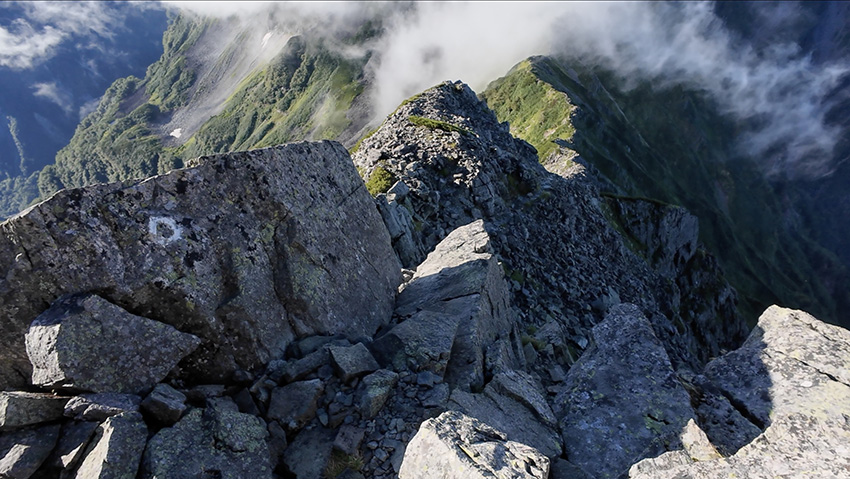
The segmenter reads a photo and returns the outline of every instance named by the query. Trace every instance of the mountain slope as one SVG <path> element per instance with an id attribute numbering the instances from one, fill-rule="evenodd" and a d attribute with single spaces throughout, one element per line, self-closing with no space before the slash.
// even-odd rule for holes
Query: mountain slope
<path id="1" fill-rule="evenodd" d="M 806 237 L 782 200 L 753 164 L 736 157 L 732 148 L 736 126 L 718 114 L 712 103 L 680 87 L 656 92 L 647 84 L 627 92 L 618 89 L 613 76 L 576 64 L 566 64 L 547 57 L 534 57 L 516 66 L 506 77 L 495 81 L 481 95 L 496 112 L 500 120 L 510 122 L 513 131 L 545 153 L 554 151 L 556 141 L 591 163 L 609 179 L 608 189 L 611 194 L 656 198 L 668 203 L 683 205 L 700 218 L 700 239 L 718 254 L 731 283 L 740 291 L 743 309 L 751 321 L 769 304 L 780 303 L 811 310 L 831 321 L 840 321 L 839 308 L 847 303 L 846 272 L 833 253 Z M 533 116 L 544 105 L 545 117 L 551 126 L 544 130 Z"/>

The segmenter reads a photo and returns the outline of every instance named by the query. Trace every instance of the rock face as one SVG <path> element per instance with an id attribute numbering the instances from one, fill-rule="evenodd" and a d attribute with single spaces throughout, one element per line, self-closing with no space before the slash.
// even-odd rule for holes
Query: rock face
<path id="1" fill-rule="evenodd" d="M 85 457 L 76 472 L 74 478 L 111 479 L 130 479 L 136 477 L 140 462 L 147 438 L 147 428 L 139 413 L 130 412 L 117 415 L 108 419 L 99 427 L 89 448 L 85 453 Z"/>
<path id="2" fill-rule="evenodd" d="M 753 478 L 786 477 L 846 477 L 850 472 L 850 353 L 850 333 L 844 329 L 823 323 L 804 312 L 772 306 L 762 315 L 756 328 L 741 348 L 711 362 L 704 373 L 745 415 L 763 429 L 763 433 L 728 457 L 716 457 L 709 460 L 663 461 L 659 464 L 638 463 L 629 477 L 648 478 L 748 477 Z"/>
<path id="3" fill-rule="evenodd" d="M 0 392 L 0 431 L 18 428 L 30 425 L 53 421 L 62 417 L 66 403 L 69 401 L 69 397 L 56 396 L 52 394 L 15 391 Z"/>
<path id="4" fill-rule="evenodd" d="M 555 408 L 559 418 L 568 459 L 593 477 L 604 478 L 619 478 L 632 464 L 645 457 L 653 457 L 680 443 L 679 435 L 695 414 L 691 407 L 688 394 L 679 382 L 661 343 L 655 336 L 649 323 L 637 307 L 629 304 L 621 304 L 612 308 L 605 320 L 593 329 L 596 348 L 588 351 L 569 371 L 561 393 L 555 398 Z"/>
<path id="5" fill-rule="evenodd" d="M 197 348 L 200 342 L 196 336 L 178 331 L 171 326 L 131 314 L 98 296 L 86 294 L 68 296 L 56 301 L 50 308 L 35 319 L 26 334 L 27 353 L 33 366 L 32 384 L 50 388 L 65 388 L 83 391 L 137 393 L 150 388 L 166 376 L 180 360 Z"/>
<path id="6" fill-rule="evenodd" d="M 186 364 L 186 372 L 199 380 L 226 379 L 235 370 L 256 367 L 281 354 L 297 335 L 340 333 L 354 337 L 370 335 L 389 319 L 400 274 L 388 233 L 345 150 L 335 142 L 287 145 L 275 148 L 201 158 L 195 166 L 141 181 L 66 190 L 0 225 L 0 387 L 22 384 L 31 376 L 22 338 L 33 320 L 60 296 L 71 293 L 93 292 L 132 313 L 164 323 L 202 338 L 202 344 Z"/>
<path id="7" fill-rule="evenodd" d="M 399 475 L 399 479 L 422 479 L 429 478 L 464 479 L 468 478 L 545 479 L 549 476 L 549 459 L 529 446 L 508 440 L 505 434 L 475 419 L 451 410 L 423 423 L 419 431 L 407 447 Z"/>

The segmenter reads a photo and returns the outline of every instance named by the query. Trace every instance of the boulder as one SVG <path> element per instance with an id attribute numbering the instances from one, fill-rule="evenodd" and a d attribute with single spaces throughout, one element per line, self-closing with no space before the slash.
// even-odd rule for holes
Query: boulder
<path id="1" fill-rule="evenodd" d="M 163 383 L 156 385 L 149 395 L 141 402 L 141 407 L 144 413 L 149 415 L 159 422 L 166 425 L 172 425 L 178 421 L 186 409 L 186 396 L 172 387 Z"/>
<path id="2" fill-rule="evenodd" d="M 53 424 L 9 432 L 0 434 L 0 477 L 7 479 L 27 479 L 33 475 L 50 454 L 56 443 L 60 428 L 59 424 Z"/>
<path id="3" fill-rule="evenodd" d="M 47 460 L 39 470 L 36 477 L 60 477 L 64 470 L 65 475 L 75 470 L 82 459 L 89 444 L 100 424 L 99 422 L 89 421 L 69 421 L 62 424 L 58 440 L 53 450 Z"/>
<path id="4" fill-rule="evenodd" d="M 423 479 L 430 478 L 461 479 L 497 478 L 514 479 L 546 479 L 549 474 L 549 459 L 532 447 L 513 441 L 503 433 L 478 420 L 456 411 L 447 411 L 439 416 L 423 422 L 416 434 L 407 446 L 399 473 L 399 479 Z"/>
<path id="5" fill-rule="evenodd" d="M 268 432 L 265 423 L 257 417 L 239 412 L 234 403 L 222 400 L 213 400 L 206 409 L 192 409 L 172 427 L 164 428 L 152 437 L 144 451 L 143 468 L 140 477 L 146 479 L 178 479 L 190 477 L 214 477 L 222 479 L 271 479 L 272 467 L 267 442 Z"/>
<path id="6" fill-rule="evenodd" d="M 470 389 L 484 387 L 484 350 L 499 338 L 509 336 L 512 325 L 507 288 L 501 267 L 492 253 L 489 236 L 485 230 L 483 221 L 479 220 L 453 230 L 418 267 L 412 279 L 398 296 L 395 314 L 404 320 L 385 334 L 375 340 L 372 347 L 382 362 L 397 367 L 411 367 L 415 370 L 428 370 L 445 376 L 452 385 Z"/>
<path id="7" fill-rule="evenodd" d="M 673 461 L 663 457 L 636 464 L 630 472 L 630 477 L 645 479 L 721 477 L 773 478 L 778 477 L 846 477 L 850 468 L 850 331 L 821 322 L 805 312 L 772 306 L 760 316 L 758 324 L 742 347 L 713 361 L 706 366 L 705 375 L 729 398 L 736 409 L 764 430 L 760 435 L 728 457 L 713 456 L 708 458 L 682 457 Z"/>
<path id="8" fill-rule="evenodd" d="M 399 379 L 399 375 L 392 371 L 381 369 L 364 377 L 359 386 L 357 392 L 359 408 L 361 415 L 366 418 L 372 418 L 376 416 L 389 398 Z"/>
<path id="9" fill-rule="evenodd" d="M 385 227 L 346 150 L 336 142 L 292 144 L 259 150 L 202 157 L 189 167 L 144 180 L 65 190 L 0 225 L 0 389 L 23 383 L 31 375 L 23 338 L 32 321 L 61 295 L 95 291 L 109 301 L 143 317 L 154 319 L 202 338 L 202 344 L 186 362 L 185 376 L 196 382 L 225 382 L 237 369 L 251 370 L 282 354 L 296 336 L 339 333 L 352 338 L 370 336 L 390 319 L 395 295 L 402 276 Z"/>
<path id="10" fill-rule="evenodd" d="M 71 398 L 45 393 L 36 393 L 20 391 L 2 391 L 0 395 L 0 431 L 12 429 L 60 419 L 63 415 L 65 405 Z"/>
<path id="11" fill-rule="evenodd" d="M 74 476 L 77 479 L 135 479 L 147 439 L 148 431 L 141 415 L 137 412 L 129 412 L 110 417 L 99 426 Z"/>
<path id="12" fill-rule="evenodd" d="M 323 427 L 313 427 L 300 432 L 283 453 L 283 461 L 287 468 L 298 478 L 319 478 L 326 477 L 325 473 L 333 452 L 334 431 Z"/>
<path id="13" fill-rule="evenodd" d="M 63 297 L 35 319 L 26 334 L 27 353 L 33 366 L 32 383 L 40 386 L 99 392 L 140 393 L 160 381 L 176 366 L 178 362 L 197 347 L 200 341 L 196 336 L 181 332 L 168 325 L 132 314 L 96 295 L 83 294 Z"/>
<path id="14" fill-rule="evenodd" d="M 289 431 L 299 430 L 315 417 L 318 406 L 318 401 L 324 390 L 324 385 L 319 378 L 307 381 L 299 381 L 273 390 L 267 414 L 268 418 L 276 421 Z"/>
<path id="15" fill-rule="evenodd" d="M 363 343 L 358 343 L 354 345 L 346 347 L 329 347 L 330 358 L 334 367 L 336 375 L 346 384 L 353 379 L 372 372 L 380 368 L 375 359 Z"/>
<path id="16" fill-rule="evenodd" d="M 644 458 L 657 456 L 670 448 L 681 449 L 680 433 L 695 415 L 690 405 L 690 398 L 673 371 L 668 357 L 661 343 L 656 337 L 649 322 L 635 305 L 625 303 L 612 307 L 606 319 L 592 329 L 596 347 L 587 351 L 571 368 L 555 400 L 555 410 L 560 419 L 560 426 L 568 460 L 595 478 L 617 478 L 627 472 L 632 464 Z"/>

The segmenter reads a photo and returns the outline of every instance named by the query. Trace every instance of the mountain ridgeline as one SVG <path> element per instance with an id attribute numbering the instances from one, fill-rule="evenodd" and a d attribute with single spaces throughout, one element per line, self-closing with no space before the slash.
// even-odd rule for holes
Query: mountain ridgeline
<path id="1" fill-rule="evenodd" d="M 646 199 L 685 207 L 700 219 L 699 238 L 717 257 L 725 276 L 738 291 L 738 307 L 751 324 L 766 306 L 776 303 L 808 310 L 829 321 L 844 324 L 839 312 L 850 303 L 847 262 L 841 260 L 840 243 L 816 212 L 829 196 L 829 177 L 820 186 L 769 183 L 753 160 L 737 157 L 733 147 L 738 128 L 709 99 L 682 86 L 659 90 L 646 83 L 625 91 L 614 74 L 579 62 L 549 57 L 534 57 L 522 62 L 480 94 L 501 121 L 509 122 L 513 134 L 534 146 L 542 163 L 554 155 L 591 165 L 601 185 L 609 221 L 631 238 L 630 244 L 638 255 L 652 256 L 623 208 L 628 201 Z M 145 78 L 128 77 L 118 80 L 107 90 L 96 110 L 82 121 L 70 143 L 57 154 L 55 163 L 26 178 L 20 177 L 5 187 L 11 196 L 37 187 L 42 200 L 63 188 L 148 177 L 183 166 L 197 156 L 265 147 L 298 140 L 335 139 L 356 151 L 366 132 L 371 129 L 369 62 L 374 61 L 364 44 L 381 33 L 380 22 L 370 22 L 332 41 L 306 33 L 289 37 L 272 28 L 244 31 L 235 20 L 211 20 L 178 14 L 163 36 L 163 55 L 148 68 Z M 380 168 L 366 180 L 375 195 L 390 186 L 394 176 Z M 346 45 L 360 47 L 361 57 L 341 53 Z M 12 205 L 5 214 L 17 212 Z"/>

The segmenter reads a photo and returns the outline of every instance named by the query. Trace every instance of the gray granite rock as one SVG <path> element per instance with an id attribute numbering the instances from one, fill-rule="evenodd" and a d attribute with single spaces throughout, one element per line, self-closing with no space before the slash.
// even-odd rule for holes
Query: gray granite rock
<path id="1" fill-rule="evenodd" d="M 435 418 L 425 421 L 407 446 L 399 473 L 399 479 L 423 479 L 430 478 L 461 479 L 497 478 L 512 479 L 546 479 L 549 474 L 549 459 L 532 447 L 513 441 L 503 433 L 478 420 L 456 411 L 448 411 Z"/>
<path id="2" fill-rule="evenodd" d="M 362 416 L 366 418 L 374 418 L 382 408 L 393 391 L 399 379 L 399 375 L 392 371 L 381 369 L 364 377 L 359 386 L 357 392 L 358 399 L 357 399 L 359 410 Z"/>
<path id="3" fill-rule="evenodd" d="M 46 393 L 36 393 L 21 391 L 2 391 L 0 395 L 0 431 L 56 420 L 63 416 L 64 408 L 70 397 L 64 397 Z"/>
<path id="4" fill-rule="evenodd" d="M 206 409 L 192 409 L 172 427 L 164 428 L 154 435 L 148 443 L 144 453 L 141 477 L 145 479 L 179 479 L 191 477 L 216 477 L 222 479 L 240 479 L 244 478 L 269 479 L 273 476 L 267 439 L 269 434 L 265 423 L 259 418 L 239 412 L 234 403 L 215 399 Z"/>
<path id="5" fill-rule="evenodd" d="M 29 479 L 49 456 L 58 438 L 60 426 L 56 424 L 50 424 L 0 434 L 0 477 L 7 479 Z"/>
<path id="6" fill-rule="evenodd" d="M 571 463 L 581 468 L 591 476 L 599 478 L 617 478 L 626 473 L 631 465 L 644 458 L 657 456 L 680 443 L 680 433 L 695 415 L 690 405 L 690 398 L 674 373 L 664 348 L 653 332 L 651 325 L 636 306 L 624 303 L 613 307 L 606 318 L 592 330 L 597 348 L 588 351 L 572 366 L 555 400 L 555 410 L 558 415 L 567 456 Z"/>
<path id="7" fill-rule="evenodd" d="M 141 403 L 142 410 L 157 421 L 165 425 L 172 425 L 178 421 L 186 409 L 186 396 L 172 387 L 164 383 L 160 383 L 155 386 L 151 393 L 147 395 Z"/>
<path id="8" fill-rule="evenodd" d="M 318 406 L 318 400 L 324 390 L 324 385 L 319 378 L 307 381 L 299 381 L 273 390 L 267 414 L 268 418 L 276 421 L 289 431 L 299 430 L 315 417 Z"/>
<path id="9" fill-rule="evenodd" d="M 770 478 L 781 477 L 811 477 L 834 478 L 846 477 L 850 471 L 850 351 L 850 331 L 823 323 L 804 312 L 771 306 L 760 317 L 758 324 L 742 347 L 711 362 L 706 368 L 706 375 L 744 416 L 750 418 L 764 429 L 762 433 L 728 457 L 679 460 L 644 461 L 635 465 L 630 472 L 630 477 L 644 479 L 723 477 Z"/>
<path id="10" fill-rule="evenodd" d="M 325 473 L 332 454 L 335 431 L 321 427 L 307 428 L 300 432 L 284 452 L 283 460 L 289 470 L 299 478 L 319 478 L 326 477 Z"/>
<path id="11" fill-rule="evenodd" d="M 282 354 L 296 336 L 339 333 L 352 338 L 371 335 L 389 320 L 401 274 L 386 228 L 346 151 L 338 142 L 299 143 L 201 158 L 188 167 L 148 179 L 64 190 L 1 225 L 0 237 L 0 389 L 26 380 L 30 371 L 22 337 L 33 320 L 59 296 L 97 290 L 107 300 L 141 316 L 154 319 L 202 338 L 202 344 L 185 364 L 184 376 L 199 382 L 225 382 L 237 369 L 251 370 Z"/>
<path id="12" fill-rule="evenodd" d="M 38 472 L 43 477 L 55 477 L 66 476 L 75 470 L 83 458 L 84 454 L 100 423 L 92 421 L 69 421 L 62 424 L 58 440 L 50 455 Z"/>
<path id="13" fill-rule="evenodd" d="M 132 314 L 96 295 L 84 294 L 62 297 L 33 321 L 26 334 L 27 353 L 33 366 L 32 383 L 44 387 L 54 387 L 96 392 L 139 393 L 160 381 L 187 355 L 196 349 L 201 340 L 196 336 L 178 331 L 174 327 Z"/>
<path id="14" fill-rule="evenodd" d="M 358 343 L 354 345 L 346 347 L 336 347 L 332 346 L 328 348 L 331 360 L 336 374 L 343 382 L 348 383 L 354 378 L 363 376 L 376 370 L 380 367 L 365 345 Z"/>
<path id="15" fill-rule="evenodd" d="M 110 393 L 96 393 L 94 394 L 82 394 L 71 399 L 65 406 L 64 415 L 72 418 L 90 421 L 102 421 L 112 416 L 125 412 L 138 412 L 141 401 L 140 397 L 132 394 Z"/>
<path id="16" fill-rule="evenodd" d="M 85 452 L 81 462 L 73 477 L 77 479 L 135 479 L 147 439 L 148 431 L 140 413 L 136 412 L 127 412 L 110 417 L 95 430 L 95 435 Z"/>

